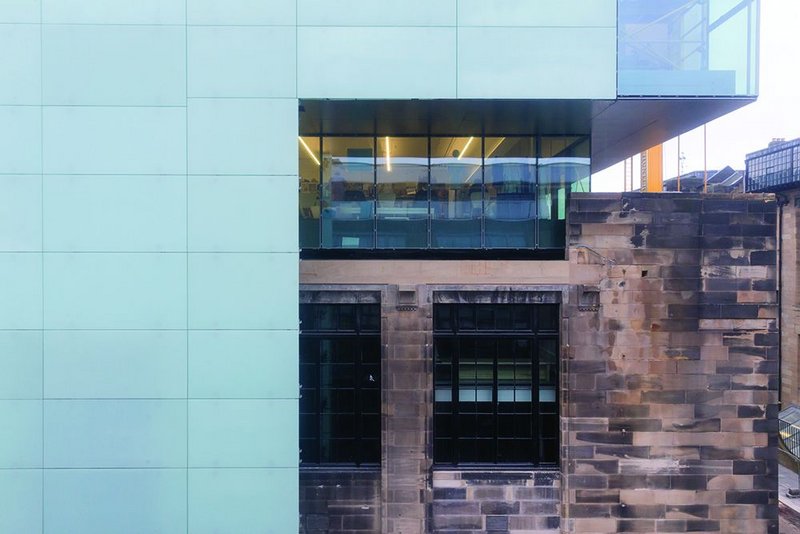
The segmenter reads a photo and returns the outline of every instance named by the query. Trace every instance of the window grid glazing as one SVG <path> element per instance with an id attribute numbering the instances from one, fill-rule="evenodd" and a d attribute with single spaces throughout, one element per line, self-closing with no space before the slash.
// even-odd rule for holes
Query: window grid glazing
<path id="1" fill-rule="evenodd" d="M 301 304 L 300 359 L 300 465 L 376 465 L 380 463 L 381 365 L 380 324 L 380 310 L 378 304 Z"/>
<path id="2" fill-rule="evenodd" d="M 435 304 L 434 313 L 434 462 L 439 465 L 464 465 L 468 464 L 556 466 L 558 462 L 559 422 L 558 406 L 559 348 L 558 305 L 472 304 Z"/>

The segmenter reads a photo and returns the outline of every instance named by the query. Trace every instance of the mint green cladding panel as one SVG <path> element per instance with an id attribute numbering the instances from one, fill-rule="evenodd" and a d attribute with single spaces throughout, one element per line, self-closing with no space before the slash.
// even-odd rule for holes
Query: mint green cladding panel
<path id="1" fill-rule="evenodd" d="M 15 330 L 40 330 L 43 324 L 42 319 L 42 253 L 34 253 L 0 252 L 0 280 L 4 281 L 0 286 L 0 324 L 4 329 Z"/>
<path id="2" fill-rule="evenodd" d="M 296 99 L 278 98 L 242 98 L 238 97 L 222 98 L 193 97 L 189 99 L 188 113 L 189 117 L 188 133 L 189 151 L 188 157 L 189 173 L 193 175 L 234 175 L 289 176 L 296 175 L 298 162 L 297 157 L 298 105 Z M 287 135 L 291 129 L 294 135 Z"/>
<path id="3" fill-rule="evenodd" d="M 298 30 L 298 89 L 301 96 L 315 98 L 334 98 L 443 99 L 456 97 L 456 29 L 452 27 L 372 27 L 300 26 Z"/>
<path id="4" fill-rule="evenodd" d="M 7 469 L 3 471 L 4 476 L 0 481 L 0 532 L 40 532 L 42 528 L 42 471 L 38 469 Z"/>
<path id="5" fill-rule="evenodd" d="M 244 26 L 263 26 L 267 27 L 290 26 L 295 26 L 297 5 L 295 0 L 227 0 L 223 2 L 216 0 L 186 0 L 187 15 L 189 25 Z"/>
<path id="6" fill-rule="evenodd" d="M 186 174 L 186 107 L 69 105 L 71 106 L 48 106 L 43 109 L 43 162 L 45 174 L 71 174 L 145 175 Z"/>
<path id="7" fill-rule="evenodd" d="M 254 532 L 296 532 L 298 519 L 297 374 L 297 171 L 296 4 L 294 0 L 5 0 L 0 3 L 0 271 L 0 303 L 0 423 L 11 437 L 0 444 L 0 531 L 29 533 Z M 275 513 L 264 514 L 265 501 Z"/>
<path id="8" fill-rule="evenodd" d="M 489 2 L 478 0 L 457 0 L 458 8 L 459 24 L 466 26 L 509 27 L 519 26 L 532 27 L 616 27 L 616 0 L 496 0 Z"/>
<path id="9" fill-rule="evenodd" d="M 0 23 L 20 23 L 39 24 L 42 18 L 41 7 L 41 0 L 5 0 L 0 6 Z"/>
<path id="10" fill-rule="evenodd" d="M 276 532 L 274 525 L 291 525 L 297 522 L 297 510 L 295 506 L 288 506 L 283 509 L 268 503 L 282 503 L 300 493 L 297 474 L 294 469 L 209 469 L 197 468 L 189 471 L 189 486 L 195 489 L 189 494 L 189 531 L 194 534 L 215 534 L 221 532 L 251 533 Z M 230 510 L 251 510 L 259 512 L 246 514 L 238 513 L 219 514 L 219 509 Z"/>
<path id="11" fill-rule="evenodd" d="M 185 106 L 186 87 L 185 26 L 123 25 L 43 25 L 42 43 L 43 57 L 43 98 L 46 105 L 110 105 Z"/>
<path id="12" fill-rule="evenodd" d="M 41 177 L 34 175 L 0 174 L 0 223 L 0 251 L 6 251 L 33 252 L 41 250 L 42 240 Z"/>
<path id="13" fill-rule="evenodd" d="M 5 469 L 28 468 L 42 468 L 42 427 L 41 423 L 42 401 L 38 400 L 5 399 L 0 401 L 0 421 L 4 434 L 14 439 L 5 439 L 0 442 L 0 457 L 2 461 L 0 468 Z"/>
<path id="14" fill-rule="evenodd" d="M 452 26 L 456 18 L 456 0 L 406 0 L 399 2 L 388 0 L 340 0 L 333 2 L 326 0 L 298 0 L 298 17 L 297 22 L 299 26 L 363 26 L 367 27 L 394 26 L 433 27 Z"/>
<path id="15" fill-rule="evenodd" d="M 298 380 L 298 366 L 278 365 L 281 359 L 298 352 L 298 337 L 292 330 L 278 331 L 249 330 L 245 331 L 207 330 L 189 332 L 189 393 L 192 398 L 213 399 L 247 399 L 270 398 L 282 399 L 291 398 L 296 392 Z M 233 353 L 227 349 L 235 345 L 238 349 Z"/>
<path id="16" fill-rule="evenodd" d="M 186 246 L 186 177 L 178 175 L 73 175 L 51 174 L 44 177 L 42 210 L 45 216 L 44 250 L 49 251 L 144 251 L 175 252 L 184 251 Z M 96 224 L 102 220 L 106 224 Z"/>
<path id="17" fill-rule="evenodd" d="M 41 359 L 42 349 L 42 330 L 5 330 L 0 332 L 0 368 L 13 370 L 13 373 L 4 372 L 0 374 L 0 398 L 7 399 L 41 399 L 42 393 L 43 364 Z"/>
<path id="18" fill-rule="evenodd" d="M 614 98 L 616 89 L 615 27 L 601 27 L 465 27 L 459 29 L 458 89 L 460 98 L 504 98 L 585 99 Z M 501 54 L 493 47 L 486 47 L 486 43 L 503 43 Z"/>
<path id="19" fill-rule="evenodd" d="M 296 1 L 234 0 L 222 3 L 212 0 L 188 0 L 188 169 L 189 331 L 188 358 L 189 426 L 188 531 L 193 532 L 296 532 L 298 513 L 298 416 L 297 341 L 298 330 L 297 156 L 298 106 L 296 84 Z"/>
<path id="20" fill-rule="evenodd" d="M 152 330 L 185 328 L 187 319 L 186 254 L 145 252 L 55 252 L 45 254 L 43 281 L 45 289 L 43 315 L 44 329 L 118 330 L 127 329 Z"/>
<path id="21" fill-rule="evenodd" d="M 42 169 L 42 114 L 40 108 L 32 105 L 0 105 L 0 174 L 40 174 Z"/>
<path id="22" fill-rule="evenodd" d="M 186 442 L 186 401 L 165 399 L 73 400 L 44 400 L 44 424 L 45 432 L 43 460 L 45 468 L 185 468 L 187 455 Z"/>
<path id="23" fill-rule="evenodd" d="M 32 4 L 42 3 L 42 14 L 44 23 L 68 24 L 97 24 L 106 25 L 110 24 L 153 25 L 183 25 L 185 22 L 186 0 L 138 0 L 134 3 L 127 0 L 27 0 Z M 26 0 L 10 0 L 13 2 Z"/>
<path id="24" fill-rule="evenodd" d="M 17 24 L 5 26 L 0 35 L 0 64 L 5 72 L 3 79 L 4 83 L 0 85 L 0 102 L 7 104 L 30 104 L 37 105 L 40 101 L 41 85 L 41 72 L 39 68 L 41 51 L 41 27 L 37 24 Z"/>
<path id="25" fill-rule="evenodd" d="M 294 401 L 289 399 L 192 399 L 189 404 L 189 466 L 193 468 L 262 468 L 295 469 L 297 460 L 293 466 L 287 459 L 296 454 L 298 441 L 296 414 L 293 408 Z M 261 505 L 273 507 L 276 503 L 265 503 Z"/>
<path id="26" fill-rule="evenodd" d="M 49 399 L 114 399 L 182 399 L 186 397 L 185 379 L 187 371 L 186 352 L 187 339 L 184 332 L 177 330 L 99 330 L 87 331 L 49 330 L 44 335 L 45 360 L 42 364 L 44 398 Z M 108 346 L 113 346 L 117 349 L 109 353 Z"/>
<path id="27" fill-rule="evenodd" d="M 297 207 L 284 201 L 296 194 L 297 184 L 283 176 L 239 176 L 191 175 L 189 179 L 188 214 L 189 250 L 193 252 L 295 252 L 297 248 Z M 286 229 L 282 232 L 275 232 L 274 228 Z"/>
<path id="28" fill-rule="evenodd" d="M 489 2 L 478 0 L 452 0 L 437 2 L 405 2 L 354 0 L 343 2 L 325 2 L 321 0 L 298 0 L 298 95 L 302 98 L 409 98 L 610 99 L 616 98 L 616 57 L 617 53 L 616 0 L 500 0 Z"/>
<path id="29" fill-rule="evenodd" d="M 79 532 L 95 533 L 138 534 L 145 532 L 187 532 L 187 471 L 183 469 L 44 469 L 44 488 L 43 519 L 39 526 L 49 533 L 68 534 Z"/>
<path id="30" fill-rule="evenodd" d="M 210 26 L 190 26 L 188 36 L 188 45 L 192 52 L 188 69 L 188 92 L 190 97 L 283 97 L 296 93 L 295 59 L 295 27 L 257 26 L 248 27 Z M 253 56 L 259 57 L 258 68 L 252 68 Z"/>

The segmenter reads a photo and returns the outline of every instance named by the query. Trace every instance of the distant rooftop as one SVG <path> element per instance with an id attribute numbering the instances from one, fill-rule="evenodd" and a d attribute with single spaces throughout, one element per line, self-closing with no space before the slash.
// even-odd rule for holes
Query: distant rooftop
<path id="1" fill-rule="evenodd" d="M 743 192 L 743 179 L 746 171 L 741 170 L 735 170 L 729 166 L 727 166 L 721 170 L 708 170 L 708 193 Z M 705 171 L 700 170 L 689 172 L 680 176 L 680 188 L 681 192 L 703 192 Z M 664 181 L 663 188 L 664 191 L 677 191 L 677 176 Z"/>

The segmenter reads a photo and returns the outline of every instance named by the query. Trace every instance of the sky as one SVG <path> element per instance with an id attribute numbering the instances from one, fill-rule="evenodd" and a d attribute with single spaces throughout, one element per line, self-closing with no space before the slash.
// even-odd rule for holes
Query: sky
<path id="1" fill-rule="evenodd" d="M 760 61 L 759 95 L 757 101 L 707 124 L 707 146 L 708 170 L 720 169 L 727 165 L 737 169 L 743 169 L 746 154 L 766 147 L 773 138 L 793 139 L 800 137 L 800 0 L 761 0 Z M 699 127 L 680 136 L 680 149 L 684 156 L 681 173 L 703 170 L 703 128 Z M 592 191 L 623 191 L 624 168 L 621 163 L 592 176 Z M 677 176 L 679 163 L 676 138 L 664 143 L 664 179 Z M 639 187 L 639 161 L 637 156 L 634 162 L 634 187 Z"/>

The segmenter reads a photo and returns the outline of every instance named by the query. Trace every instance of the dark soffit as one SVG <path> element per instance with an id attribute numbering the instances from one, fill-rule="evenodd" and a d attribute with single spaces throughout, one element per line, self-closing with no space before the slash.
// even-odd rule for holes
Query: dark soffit
<path id="1" fill-rule="evenodd" d="M 617 100 L 592 101 L 588 100 L 301 100 L 299 118 L 300 135 L 524 135 L 592 135 L 592 171 L 597 172 L 639 152 L 675 137 L 752 102 L 755 98 L 622 98 Z"/>

